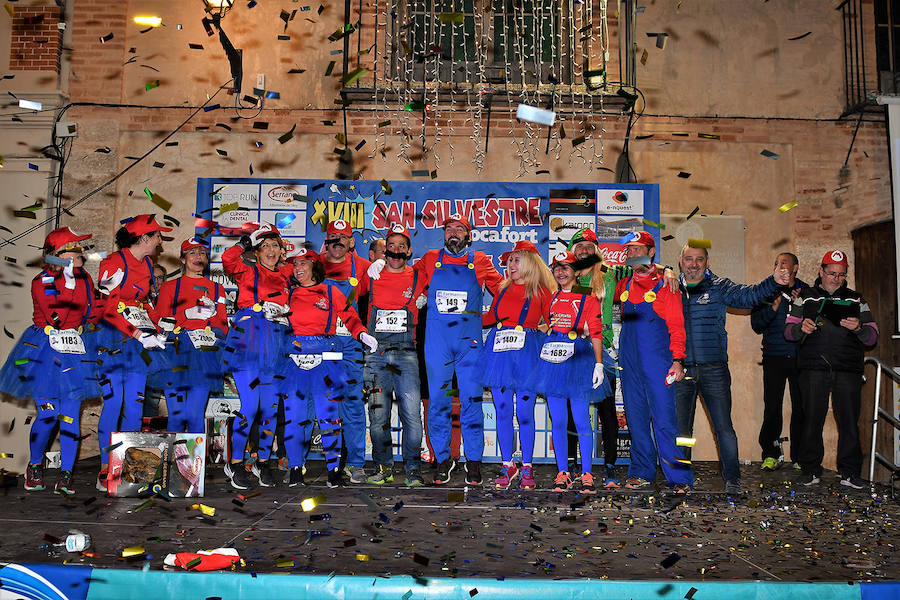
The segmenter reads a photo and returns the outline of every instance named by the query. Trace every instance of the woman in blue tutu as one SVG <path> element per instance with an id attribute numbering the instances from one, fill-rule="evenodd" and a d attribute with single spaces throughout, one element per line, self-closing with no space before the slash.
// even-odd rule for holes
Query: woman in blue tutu
<path id="1" fill-rule="evenodd" d="M 142 214 L 124 221 L 115 236 L 115 241 L 120 250 L 107 256 L 99 265 L 100 279 L 98 286 L 105 305 L 99 331 L 95 335 L 98 347 L 104 401 L 98 425 L 101 465 L 97 483 L 97 490 L 107 491 L 107 472 L 111 433 L 117 431 L 139 431 L 143 412 L 143 399 L 148 374 L 157 368 L 157 361 L 162 361 L 165 345 L 150 314 L 154 310 L 149 298 L 157 287 L 150 256 L 155 255 L 162 243 L 161 232 L 170 232 L 171 228 L 160 225 L 152 214 Z"/>
<path id="2" fill-rule="evenodd" d="M 508 489 L 520 475 L 520 489 L 535 489 L 532 465 L 535 433 L 534 413 L 535 395 L 533 388 L 521 385 L 526 375 L 538 367 L 538 357 L 545 335 L 537 328 L 548 308 L 554 284 L 550 271 L 543 262 L 534 244 L 527 240 L 517 242 L 512 250 L 502 254 L 499 262 L 507 267 L 507 277 L 502 283 L 489 311 L 483 314 L 483 326 L 497 325 L 489 333 L 483 348 L 481 361 L 482 385 L 490 388 L 496 412 L 497 440 L 503 462 L 500 475 L 494 480 L 496 489 Z M 514 436 L 513 420 L 514 412 L 518 423 L 519 439 L 523 460 L 520 470 L 512 460 Z"/>
<path id="3" fill-rule="evenodd" d="M 221 390 L 223 385 L 222 346 L 228 329 L 224 289 L 206 277 L 205 272 L 209 263 L 208 249 L 203 241 L 192 238 L 182 242 L 180 259 L 183 265 L 183 276 L 167 281 L 161 287 L 156 306 L 157 326 L 167 333 L 171 342 L 167 344 L 168 370 L 166 391 L 169 431 L 199 433 L 205 432 L 205 412 L 210 392 Z"/>
<path id="4" fill-rule="evenodd" d="M 95 306 L 93 281 L 84 269 L 81 242 L 93 236 L 75 234 L 67 226 L 53 231 L 47 236 L 44 246 L 44 269 L 32 280 L 33 323 L 22 335 L 0 371 L 0 393 L 34 402 L 37 408 L 37 415 L 31 426 L 30 439 L 30 456 L 25 475 L 25 489 L 29 491 L 44 490 L 43 459 L 58 423 L 60 434 L 61 471 L 53 492 L 68 495 L 76 493 L 72 484 L 72 473 L 80 439 L 80 410 L 83 399 L 99 396 L 96 347 L 82 335 Z"/>
<path id="5" fill-rule="evenodd" d="M 287 368 L 284 349 L 289 335 L 287 316 L 288 281 L 292 268 L 284 263 L 285 245 L 277 228 L 270 224 L 247 223 L 245 229 L 253 232 L 243 236 L 238 243 L 224 252 L 222 258 L 224 270 L 238 286 L 237 307 L 225 344 L 222 358 L 225 370 L 232 373 L 241 401 L 240 415 L 236 415 L 232 437 L 232 456 L 225 466 L 225 473 L 235 489 L 248 489 L 252 482 L 244 461 L 244 453 L 251 427 L 259 417 L 259 440 L 256 463 L 253 471 L 262 487 L 273 487 L 275 483 L 270 457 L 278 410 L 278 394 L 284 385 L 278 379 Z"/>
<path id="6" fill-rule="evenodd" d="M 592 493 L 595 488 L 591 471 L 593 451 L 593 435 L 589 414 L 590 399 L 594 389 L 603 397 L 611 392 L 603 368 L 612 369 L 612 359 L 604 352 L 602 338 L 604 327 L 600 302 L 596 295 L 576 293 L 571 290 L 576 281 L 573 266 L 576 260 L 573 252 L 563 251 L 555 254 L 550 265 L 559 290 L 553 295 L 544 317 L 551 329 L 539 353 L 539 364 L 529 382 L 537 392 L 545 396 L 552 421 L 552 435 L 554 451 L 559 472 L 554 482 L 555 491 L 564 491 L 573 486 L 573 478 L 567 470 L 566 433 L 568 426 L 568 407 L 570 407 L 578 437 L 582 471 L 580 482 L 582 491 Z"/>
<path id="7" fill-rule="evenodd" d="M 290 465 L 289 486 L 303 485 L 302 467 L 304 462 L 313 411 L 319 424 L 326 464 L 328 487 L 337 487 L 343 484 L 339 466 L 341 441 L 341 427 L 337 412 L 348 376 L 342 361 L 342 343 L 336 333 L 337 318 L 342 321 L 354 337 L 372 353 L 379 347 L 374 337 L 368 334 L 357 313 L 337 285 L 326 283 L 324 267 L 314 251 L 300 247 L 291 259 L 296 286 L 291 289 L 289 297 L 289 318 L 293 335 L 287 352 L 295 366 L 288 375 L 287 383 L 291 391 L 285 401 L 285 444 Z"/>

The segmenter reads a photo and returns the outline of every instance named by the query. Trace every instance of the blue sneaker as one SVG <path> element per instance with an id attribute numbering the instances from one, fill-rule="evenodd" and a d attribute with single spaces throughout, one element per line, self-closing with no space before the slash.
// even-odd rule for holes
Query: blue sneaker
<path id="1" fill-rule="evenodd" d="M 605 469 L 604 488 L 616 488 L 620 487 L 620 482 L 617 476 L 616 471 L 614 465 L 606 464 Z"/>

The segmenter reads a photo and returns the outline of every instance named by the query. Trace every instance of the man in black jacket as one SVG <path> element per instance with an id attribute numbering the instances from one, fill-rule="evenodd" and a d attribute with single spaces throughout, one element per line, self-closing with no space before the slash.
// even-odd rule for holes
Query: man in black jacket
<path id="1" fill-rule="evenodd" d="M 846 286 L 848 262 L 844 252 L 835 250 L 824 254 L 819 275 L 812 287 L 802 291 L 794 301 L 786 321 L 785 338 L 798 342 L 799 381 L 804 415 L 803 440 L 799 458 L 802 472 L 798 482 L 807 486 L 819 483 L 824 459 L 823 431 L 830 394 L 838 431 L 837 463 L 842 485 L 861 490 L 865 484 L 859 477 L 862 466 L 862 455 L 858 425 L 865 351 L 876 344 L 879 331 L 865 298 Z"/>
<path id="2" fill-rule="evenodd" d="M 762 450 L 762 471 L 773 471 L 781 466 L 783 455 L 780 443 L 783 423 L 782 409 L 786 381 L 789 388 L 791 407 L 791 417 L 789 429 L 790 452 L 795 468 L 799 468 L 798 458 L 801 440 L 802 409 L 798 384 L 798 374 L 796 358 L 796 343 L 788 341 L 784 336 L 785 321 L 792 301 L 808 284 L 796 278 L 799 266 L 797 256 L 791 253 L 780 253 L 775 260 L 775 269 L 787 269 L 789 276 L 788 283 L 766 302 L 757 305 L 750 314 L 751 326 L 755 332 L 762 335 L 762 356 L 764 395 L 764 413 L 758 441 Z"/>

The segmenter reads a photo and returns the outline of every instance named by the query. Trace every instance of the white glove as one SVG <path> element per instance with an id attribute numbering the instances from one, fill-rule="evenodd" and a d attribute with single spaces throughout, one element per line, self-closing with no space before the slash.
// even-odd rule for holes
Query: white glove
<path id="1" fill-rule="evenodd" d="M 386 264 L 384 259 L 377 259 L 376 261 L 372 262 L 367 270 L 367 274 L 371 279 L 376 280 L 380 279 L 380 275 Z"/>
<path id="2" fill-rule="evenodd" d="M 604 381 L 605 376 L 604 375 L 603 367 L 602 363 L 596 363 L 594 367 L 592 378 L 592 385 L 594 390 L 600 387 Z"/>
<path id="3" fill-rule="evenodd" d="M 72 290 L 76 288 L 76 282 L 74 272 L 74 261 L 70 259 L 68 264 L 63 268 L 63 273 L 65 280 L 65 288 Z"/>
<path id="4" fill-rule="evenodd" d="M 110 295 L 111 291 L 118 287 L 124 278 L 124 271 L 121 269 L 117 269 L 117 271 L 110 276 L 106 271 L 101 275 L 98 288 L 101 293 L 105 295 Z"/>
<path id="5" fill-rule="evenodd" d="M 360 342 L 365 345 L 370 353 L 374 353 L 378 347 L 378 343 L 376 339 L 372 336 L 366 332 L 362 332 L 359 337 Z"/>
<path id="6" fill-rule="evenodd" d="M 159 339 L 159 337 L 155 334 L 143 332 L 137 339 L 145 349 L 152 349 L 156 348 L 161 349 L 165 349 L 165 343 Z"/>
<path id="7" fill-rule="evenodd" d="M 271 233 L 276 232 L 272 224 L 263 224 L 256 230 L 250 234 L 250 239 L 254 247 L 258 245 L 261 236 Z"/>
<path id="8" fill-rule="evenodd" d="M 424 294 L 420 294 L 417 298 L 415 304 L 417 308 L 418 309 L 422 309 L 427 303 L 427 296 Z"/>

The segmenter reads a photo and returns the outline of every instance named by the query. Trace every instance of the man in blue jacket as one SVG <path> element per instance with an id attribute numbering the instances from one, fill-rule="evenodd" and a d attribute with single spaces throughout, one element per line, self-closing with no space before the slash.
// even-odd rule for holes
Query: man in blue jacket
<path id="1" fill-rule="evenodd" d="M 799 385 L 795 342 L 788 341 L 784 336 L 785 322 L 791 304 L 802 289 L 810 286 L 796 277 L 799 267 L 797 256 L 791 253 L 780 253 L 775 260 L 775 269 L 784 268 L 788 270 L 789 280 L 786 287 L 776 292 L 775 296 L 756 306 L 751 313 L 751 326 L 757 334 L 762 334 L 763 397 L 764 405 L 763 419 L 758 439 L 762 452 L 762 471 L 773 471 L 781 466 L 783 454 L 780 442 L 783 424 L 782 409 L 786 382 L 789 388 L 791 407 L 791 418 L 789 428 L 790 456 L 795 468 L 799 468 L 800 447 L 802 435 L 803 416 Z"/>
<path id="2" fill-rule="evenodd" d="M 687 378 L 676 383 L 676 409 L 680 436 L 691 439 L 698 393 L 703 401 L 713 426 L 713 432 L 718 446 L 726 493 L 737 494 L 743 493 L 738 458 L 738 444 L 731 417 L 731 378 L 727 360 L 727 334 L 725 329 L 726 311 L 728 307 L 748 309 L 773 296 L 777 289 L 788 282 L 788 270 L 776 268 L 774 275 L 753 286 L 735 284 L 729 279 L 716 276 L 708 270 L 708 249 L 686 246 L 682 250 L 680 260 L 684 318 L 687 337 L 685 367 Z"/>

